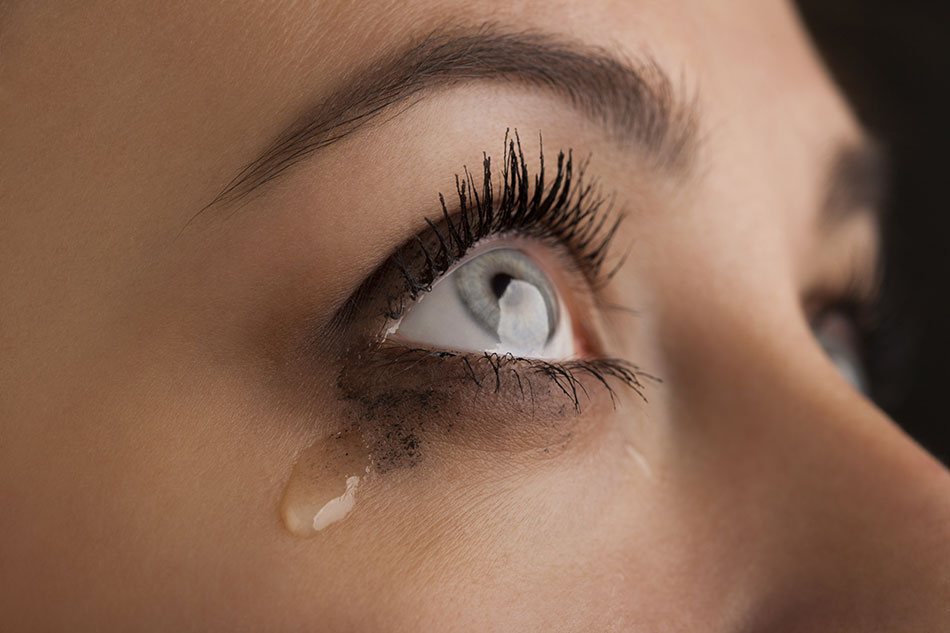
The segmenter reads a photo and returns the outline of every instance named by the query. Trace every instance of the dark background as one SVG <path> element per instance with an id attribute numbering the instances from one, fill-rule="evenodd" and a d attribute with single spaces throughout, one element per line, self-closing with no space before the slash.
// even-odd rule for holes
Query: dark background
<path id="1" fill-rule="evenodd" d="M 950 101 L 947 97 L 950 72 L 950 2 L 918 0 L 798 0 L 801 13 L 834 76 L 851 101 L 863 124 L 883 143 L 891 158 L 891 193 L 885 225 L 885 248 L 888 270 L 885 276 L 883 305 L 876 334 L 869 340 L 872 382 L 880 405 L 920 442 L 946 463 L 950 462 L 950 331 L 950 212 L 948 202 L 950 139 Z"/>

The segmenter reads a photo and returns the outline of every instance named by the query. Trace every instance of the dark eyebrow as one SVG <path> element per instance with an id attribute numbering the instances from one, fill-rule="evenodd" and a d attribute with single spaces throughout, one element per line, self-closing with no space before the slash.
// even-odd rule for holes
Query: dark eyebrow
<path id="1" fill-rule="evenodd" d="M 323 97 L 242 170 L 207 207 L 239 200 L 317 152 L 400 106 L 394 117 L 423 98 L 424 93 L 437 88 L 477 81 L 504 81 L 544 89 L 566 98 L 576 109 L 605 128 L 622 146 L 633 145 L 658 168 L 682 170 L 691 162 L 697 129 L 695 104 L 685 105 L 679 102 L 672 81 L 655 61 L 626 62 L 600 49 L 532 32 L 504 32 L 490 26 L 471 31 L 431 33 L 419 42 L 396 53 L 385 54 L 367 64 L 361 72 L 348 74 L 354 79 Z"/>
<path id="2" fill-rule="evenodd" d="M 858 143 L 845 144 L 837 148 L 830 164 L 824 204 L 820 216 L 820 222 L 826 226 L 842 223 L 857 214 L 869 214 L 880 217 L 884 212 L 884 206 L 888 192 L 889 178 L 888 160 L 882 148 L 874 140 L 865 140 Z"/>

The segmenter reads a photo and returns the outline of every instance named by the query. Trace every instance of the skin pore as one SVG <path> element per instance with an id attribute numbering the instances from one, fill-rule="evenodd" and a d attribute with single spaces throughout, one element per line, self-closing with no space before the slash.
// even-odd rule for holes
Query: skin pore
<path id="1" fill-rule="evenodd" d="M 133 3 L 5 3 L 0 15 L 0 345 L 4 359 L 0 373 L 0 614 L 18 630 L 696 631 L 939 630 L 950 620 L 950 481 L 948 473 L 840 376 L 808 326 L 817 311 L 873 290 L 879 236 L 867 188 L 831 176 L 872 156 L 866 139 L 811 49 L 791 6 L 778 0 L 466 3 L 426 0 L 407 2 Z M 623 219 L 608 250 L 609 283 L 593 289 L 558 245 L 524 236 L 496 236 L 531 253 L 585 329 L 583 343 L 637 367 L 646 401 L 615 378 L 581 374 L 577 409 L 560 386 L 524 363 L 506 365 L 501 381 L 483 358 L 468 369 L 458 357 L 387 365 L 375 345 L 400 278 L 389 257 L 443 217 L 438 194 L 457 211 L 456 177 L 468 169 L 480 189 L 485 154 L 497 195 L 515 132 L 531 183 L 543 157 L 548 184 L 564 151 Z M 528 80 L 505 55 L 446 59 L 442 75 L 427 65 L 391 77 L 390 94 L 358 110 L 343 109 L 317 146 L 286 144 L 306 124 L 426 41 L 483 40 L 491 34 L 597 57 L 649 76 L 686 148 L 683 160 L 660 159 L 636 131 L 554 81 Z M 304 539 L 287 527 L 287 498 L 322 505 L 369 466 L 345 518 Z"/>

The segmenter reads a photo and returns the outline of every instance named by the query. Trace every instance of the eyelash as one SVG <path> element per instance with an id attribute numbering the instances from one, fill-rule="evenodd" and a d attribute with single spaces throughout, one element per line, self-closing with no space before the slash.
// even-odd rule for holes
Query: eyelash
<path id="1" fill-rule="evenodd" d="M 494 393 L 499 393 L 502 389 L 503 374 L 508 373 L 515 383 L 522 398 L 534 400 L 534 394 L 530 379 L 533 375 L 549 379 L 557 390 L 569 399 L 576 414 L 581 412 L 581 396 L 591 397 L 583 381 L 585 374 L 606 390 L 615 408 L 617 404 L 616 391 L 608 379 L 614 379 L 632 390 L 644 403 L 648 402 L 645 392 L 647 382 L 663 382 L 659 378 L 648 373 L 632 363 L 622 360 L 607 358 L 553 362 L 490 352 L 478 353 L 467 353 L 436 350 L 399 345 L 392 345 L 387 348 L 388 354 L 379 361 L 384 368 L 400 367 L 411 369 L 431 360 L 456 360 L 461 364 L 465 377 L 479 388 L 489 386 Z"/>
<path id="2" fill-rule="evenodd" d="M 540 165 L 532 187 L 519 136 L 516 131 L 512 140 L 506 132 L 502 195 L 496 204 L 492 181 L 491 159 L 485 154 L 483 161 L 483 180 L 480 194 L 471 173 L 465 168 L 464 178 L 456 176 L 458 212 L 451 214 L 441 193 L 442 218 L 439 223 L 427 218 L 428 234 L 418 236 L 391 257 L 392 264 L 403 274 L 407 296 L 414 301 L 431 289 L 432 285 L 481 240 L 493 236 L 510 235 L 544 241 L 567 249 L 578 270 L 595 291 L 606 285 L 622 264 L 622 260 L 612 269 L 605 273 L 604 267 L 610 245 L 624 217 L 613 213 L 607 199 L 600 195 L 594 184 L 583 184 L 584 167 L 574 173 L 572 152 L 558 154 L 556 176 L 549 186 L 545 181 L 543 145 L 539 151 Z M 391 318 L 398 318 L 405 308 L 404 304 L 388 311 Z M 422 262 L 414 271 L 411 261 Z"/>
<path id="3" fill-rule="evenodd" d="M 478 243 L 490 237 L 503 236 L 532 239 L 565 250 L 594 298 L 621 267 L 623 259 L 608 269 L 609 249 L 624 216 L 613 212 L 610 200 L 602 196 L 594 183 L 584 183 L 584 164 L 575 171 L 572 153 L 559 152 L 554 180 L 546 181 L 542 141 L 539 137 L 539 167 L 535 178 L 530 178 L 517 130 L 512 137 L 506 132 L 500 198 L 493 189 L 491 159 L 483 153 L 483 180 L 479 188 L 467 167 L 463 177 L 456 176 L 457 209 L 451 213 L 443 195 L 439 195 L 442 211 L 439 221 L 426 218 L 427 229 L 399 249 L 380 270 L 385 277 L 392 271 L 401 281 L 402 290 L 389 298 L 384 315 L 389 322 L 398 321 L 410 305 L 425 293 Z M 613 381 L 629 388 L 645 402 L 645 383 L 661 381 L 627 360 L 606 357 L 552 362 L 495 353 L 462 353 L 418 348 L 377 341 L 374 358 L 382 369 L 398 366 L 410 370 L 437 361 L 456 362 L 459 375 L 468 379 L 480 391 L 488 384 L 498 394 L 506 377 L 512 383 L 504 389 L 534 403 L 533 377 L 547 378 L 553 386 L 548 393 L 564 395 L 577 414 L 583 401 L 592 397 L 584 383 L 586 377 L 607 391 L 614 406 L 618 405 Z"/>

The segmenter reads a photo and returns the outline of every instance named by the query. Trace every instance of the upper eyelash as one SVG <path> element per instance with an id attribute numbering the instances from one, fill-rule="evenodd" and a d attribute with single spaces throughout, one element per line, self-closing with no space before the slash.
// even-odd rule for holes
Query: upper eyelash
<path id="1" fill-rule="evenodd" d="M 450 214 L 443 195 L 439 195 L 442 211 L 440 224 L 427 217 L 428 239 L 418 236 L 392 256 L 392 262 L 404 276 L 407 293 L 414 300 L 431 289 L 432 285 L 478 241 L 490 236 L 511 233 L 530 238 L 552 240 L 568 249 L 581 272 L 595 290 L 607 283 L 619 266 L 605 274 L 604 267 L 609 247 L 624 216 L 613 213 L 608 200 L 600 194 L 594 184 L 583 184 L 583 165 L 575 174 L 572 153 L 559 152 L 555 179 L 549 184 L 545 182 L 543 145 L 539 148 L 540 165 L 532 184 L 519 138 L 516 130 L 513 139 L 506 133 L 502 177 L 503 191 L 497 202 L 492 182 L 491 158 L 483 154 L 483 179 L 480 191 L 467 167 L 463 177 L 455 176 L 459 211 Z M 389 313 L 395 317 L 403 310 L 390 307 Z M 406 261 L 418 261 L 422 264 L 414 268 Z"/>

